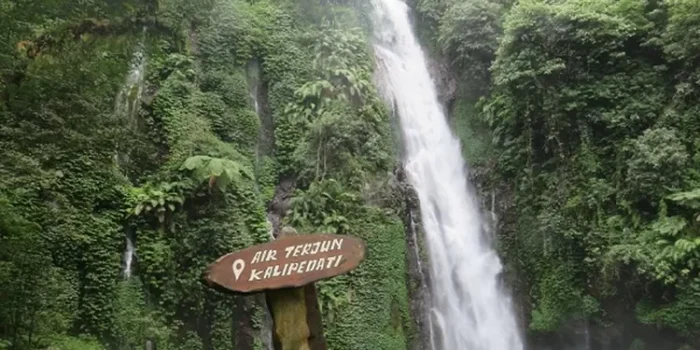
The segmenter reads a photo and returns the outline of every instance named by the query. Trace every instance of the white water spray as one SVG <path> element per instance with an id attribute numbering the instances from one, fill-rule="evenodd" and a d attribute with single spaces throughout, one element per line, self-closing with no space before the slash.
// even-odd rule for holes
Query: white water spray
<path id="1" fill-rule="evenodd" d="M 130 68 L 126 78 L 124 84 L 118 94 L 115 103 L 115 111 L 122 116 L 128 118 L 129 122 L 133 123 L 142 96 L 145 74 L 146 63 L 145 50 L 141 41 L 138 45 L 130 63 Z"/>
<path id="2" fill-rule="evenodd" d="M 121 118 L 133 128 L 136 123 L 136 113 L 140 104 L 143 91 L 146 64 L 144 43 L 142 39 L 137 45 L 135 52 L 130 63 L 130 68 L 127 74 L 125 81 L 116 97 L 114 111 Z M 135 249 L 132 239 L 127 231 L 125 235 L 126 247 L 123 254 L 124 260 L 124 267 L 123 274 L 125 279 L 130 279 L 132 271 L 132 265 Z M 124 165 L 129 162 L 127 156 L 115 152 L 114 158 L 116 165 Z M 143 32 L 145 36 L 146 28 L 143 27 Z"/>
<path id="3" fill-rule="evenodd" d="M 378 83 L 385 97 L 396 107 L 403 132 L 408 179 L 418 193 L 431 267 L 432 318 L 431 336 L 434 350 L 522 350 L 523 346 L 512 309 L 510 298 L 500 287 L 498 278 L 503 266 L 482 231 L 482 218 L 473 192 L 468 188 L 459 141 L 451 133 L 431 79 L 423 53 L 412 32 L 407 5 L 399 0 L 374 0 L 375 51 L 379 64 Z"/>
<path id="4" fill-rule="evenodd" d="M 588 319 L 584 318 L 582 322 L 582 327 L 580 327 L 578 333 L 580 334 L 577 340 L 576 349 L 579 350 L 591 350 L 591 340 L 590 323 Z"/>
<path id="5" fill-rule="evenodd" d="M 130 278 L 132 271 L 132 264 L 134 253 L 134 246 L 132 241 L 128 235 L 126 237 L 126 248 L 124 254 L 124 260 L 125 264 L 123 273 L 125 279 Z"/>

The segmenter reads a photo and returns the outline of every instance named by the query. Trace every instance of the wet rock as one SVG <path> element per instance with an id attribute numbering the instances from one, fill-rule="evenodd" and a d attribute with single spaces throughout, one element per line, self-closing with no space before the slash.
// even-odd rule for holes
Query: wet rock
<path id="1" fill-rule="evenodd" d="M 424 231 L 421 224 L 419 200 L 416 192 L 407 180 L 405 171 L 402 165 L 398 165 L 394 172 L 398 192 L 403 200 L 400 214 L 404 223 L 406 241 L 407 285 L 409 293 L 409 305 L 411 316 L 415 323 L 417 334 L 410 342 L 410 349 L 415 350 L 431 349 L 430 342 L 430 324 L 429 319 L 430 297 L 429 263 L 425 250 Z"/>
<path id="2" fill-rule="evenodd" d="M 267 215 L 273 227 L 273 234 L 276 238 L 281 229 L 280 225 L 290 206 L 290 202 L 296 185 L 296 179 L 291 177 L 281 178 L 274 195 L 267 208 Z"/>
<path id="3" fill-rule="evenodd" d="M 431 58 L 427 58 L 428 70 L 435 84 L 437 90 L 439 102 L 444 106 L 445 110 L 450 110 L 450 107 L 456 96 L 457 88 L 457 82 L 454 76 L 451 72 L 450 66 L 446 59 L 442 58 L 435 59 Z"/>

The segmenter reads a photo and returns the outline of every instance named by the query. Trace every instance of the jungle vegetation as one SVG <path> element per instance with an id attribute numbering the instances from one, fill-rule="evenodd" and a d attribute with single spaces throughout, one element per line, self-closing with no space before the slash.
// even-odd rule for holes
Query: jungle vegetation
<path id="1" fill-rule="evenodd" d="M 407 196 L 395 173 L 401 162 L 395 121 L 373 86 L 374 58 L 371 49 L 371 1 L 349 0 L 0 0 L 0 350 L 58 349 L 62 350 L 139 349 L 150 338 L 163 350 L 262 349 L 263 308 L 260 297 L 228 297 L 205 287 L 198 279 L 205 266 L 224 253 L 269 240 L 268 206 L 283 180 L 295 183 L 285 223 L 302 232 L 327 232 L 359 235 L 368 245 L 367 260 L 353 273 L 318 284 L 326 335 L 335 350 L 414 349 L 421 335 L 410 312 L 411 294 L 404 221 Z M 525 331 L 533 347 L 556 343 L 584 324 L 592 329 L 596 344 L 614 344 L 621 349 L 700 349 L 700 105 L 700 3 L 696 0 L 412 0 L 416 29 L 430 58 L 446 67 L 442 74 L 457 87 L 447 100 L 450 118 L 483 199 L 498 198 L 497 244 Z M 136 244 L 134 270 L 128 279 L 123 272 L 127 236 Z M 143 79 L 132 85 L 126 83 L 139 58 L 143 57 Z"/>

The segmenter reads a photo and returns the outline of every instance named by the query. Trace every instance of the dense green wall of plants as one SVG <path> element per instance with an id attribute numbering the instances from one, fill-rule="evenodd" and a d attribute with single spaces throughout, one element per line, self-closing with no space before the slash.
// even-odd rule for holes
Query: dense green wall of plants
<path id="1" fill-rule="evenodd" d="M 408 314 L 404 234 L 397 191 L 386 191 L 395 161 L 389 118 L 371 82 L 373 63 L 367 40 L 366 12 L 348 3 L 219 0 L 177 1 L 37 1 L 0 1 L 0 107 L 1 125 L 0 190 L 0 349 L 81 348 L 138 349 L 150 338 L 161 349 L 261 349 L 262 307 L 258 298 L 226 296 L 202 286 L 200 278 L 205 266 L 224 253 L 270 239 L 265 210 L 280 177 L 296 178 L 297 187 L 286 223 L 303 232 L 329 232 L 354 234 L 364 238 L 369 246 L 365 263 L 350 275 L 318 284 L 327 335 L 334 349 L 403 349 L 414 334 Z M 146 58 L 146 74 L 141 98 L 133 91 L 125 91 L 126 101 L 138 105 L 135 114 L 116 107 L 133 55 L 140 45 Z M 126 234 L 136 242 L 135 274 L 127 280 L 122 274 Z M 261 92 L 262 115 L 257 115 L 250 100 L 251 83 Z"/>
<path id="2" fill-rule="evenodd" d="M 374 64 L 369 45 L 368 1 L 273 0 L 23 1 L 0 0 L 0 345 L 0 349 L 136 349 L 150 338 L 162 349 L 261 349 L 262 305 L 259 298 L 225 296 L 204 287 L 198 280 L 205 266 L 223 253 L 269 239 L 266 211 L 280 179 L 295 179 L 293 197 L 284 223 L 302 232 L 329 232 L 358 235 L 368 242 L 367 260 L 351 274 L 317 284 L 328 339 L 334 349 L 405 349 L 419 337 L 409 314 L 402 190 L 392 173 L 398 163 L 389 116 L 371 81 Z M 497 194 L 500 217 L 498 246 L 532 345 L 565 346 L 557 338 L 570 338 L 585 322 L 593 333 L 594 347 L 671 349 L 700 347 L 700 241 L 698 237 L 700 97 L 700 4 L 694 0 L 413 0 L 418 33 L 431 58 L 450 67 L 443 80 L 454 80 L 456 88 L 449 100 L 449 115 L 481 192 Z M 147 57 L 142 96 L 123 89 L 135 51 Z M 122 274 L 126 235 L 137 243 L 134 276 L 126 280 Z M 134 114 L 119 106 L 120 100 L 137 105 Z M 261 114 L 255 112 L 250 93 L 256 90 Z"/>
<path id="3" fill-rule="evenodd" d="M 433 55 L 448 62 L 459 87 L 450 113 L 457 133 L 463 140 L 465 153 L 484 188 L 501 196 L 502 218 L 498 244 L 517 297 L 526 312 L 524 322 L 531 339 L 550 343 L 577 322 L 589 322 L 594 332 L 594 347 L 606 343 L 614 348 L 641 348 L 678 349 L 681 345 L 699 347 L 700 284 L 700 242 L 697 229 L 698 171 L 698 89 L 700 5 L 697 1 L 594 0 L 446 1 L 416 0 L 413 5 L 417 12 L 421 37 L 433 51 Z M 472 85 L 485 85 L 489 88 L 475 91 Z"/>

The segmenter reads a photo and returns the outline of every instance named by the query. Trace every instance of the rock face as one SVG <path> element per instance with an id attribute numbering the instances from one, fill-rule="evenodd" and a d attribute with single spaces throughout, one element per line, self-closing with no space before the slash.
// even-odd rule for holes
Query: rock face
<path id="1" fill-rule="evenodd" d="M 495 165 L 492 161 L 482 165 L 469 167 L 468 172 L 469 180 L 477 194 L 483 216 L 488 224 L 488 232 L 494 241 L 503 240 L 507 234 L 514 232 L 517 219 L 514 203 L 513 192 L 510 187 L 503 183 L 494 182 L 490 176 Z M 517 277 L 515 270 L 502 255 L 501 260 L 504 265 L 503 275 L 506 287 L 510 292 L 520 328 L 524 329 L 527 325 L 527 315 L 530 310 L 524 306 L 530 305 L 526 288 Z"/>
<path id="2" fill-rule="evenodd" d="M 274 196 L 268 205 L 267 212 L 267 216 L 273 227 L 273 234 L 276 238 L 280 231 L 281 222 L 290 207 L 290 201 L 295 189 L 296 181 L 293 177 L 286 177 L 281 179 L 276 188 Z"/>
<path id="3" fill-rule="evenodd" d="M 245 350 L 253 350 L 257 333 L 251 317 L 252 311 L 256 306 L 255 296 L 242 296 L 236 298 L 235 307 L 236 311 L 235 315 L 237 315 L 234 320 L 236 339 L 235 337 L 236 349 Z"/>
<path id="4" fill-rule="evenodd" d="M 436 86 L 438 94 L 438 98 L 440 102 L 444 107 L 446 111 L 449 111 L 457 93 L 457 81 L 451 73 L 450 65 L 445 58 L 428 58 L 427 61 L 429 72 Z"/>
<path id="5" fill-rule="evenodd" d="M 421 225 L 419 201 L 417 194 L 407 180 L 404 169 L 401 164 L 394 171 L 398 186 L 397 190 L 403 200 L 401 214 L 405 229 L 406 239 L 406 260 L 408 273 L 407 280 L 407 285 L 409 293 L 410 309 L 412 318 L 415 322 L 417 336 L 411 340 L 410 349 L 415 350 L 431 349 L 430 342 L 430 321 L 428 317 L 430 308 L 430 297 L 429 264 L 425 251 L 424 232 Z"/>

